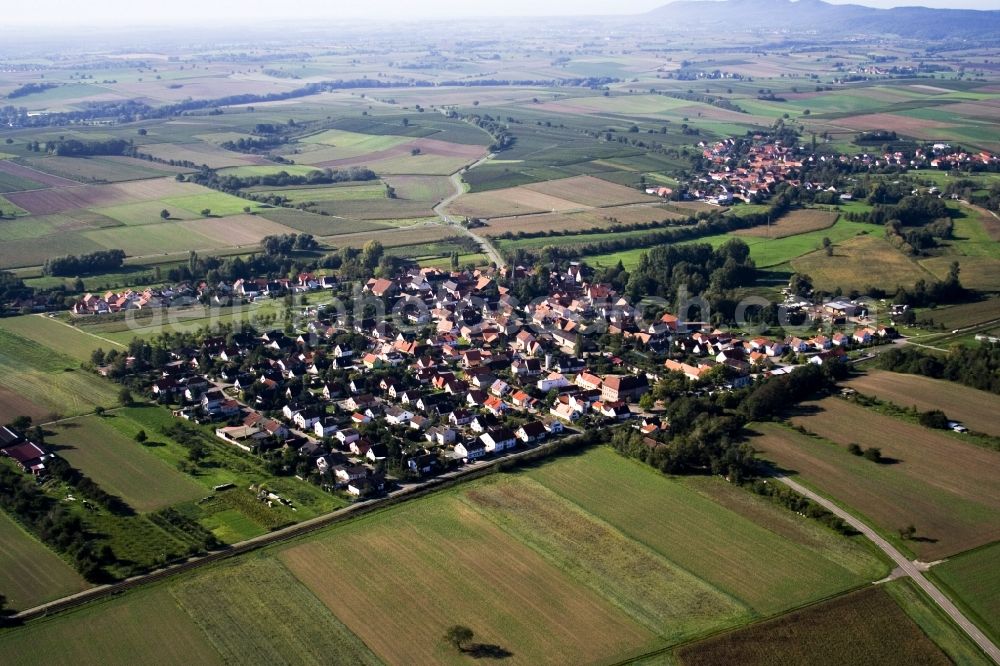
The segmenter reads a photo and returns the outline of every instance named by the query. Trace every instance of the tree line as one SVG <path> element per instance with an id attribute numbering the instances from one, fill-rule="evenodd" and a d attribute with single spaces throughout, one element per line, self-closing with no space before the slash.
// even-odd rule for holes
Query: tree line
<path id="1" fill-rule="evenodd" d="M 118 249 L 98 251 L 82 255 L 69 255 L 47 259 L 43 267 L 43 274 L 51 276 L 74 276 L 118 270 L 123 264 L 126 255 L 124 250 Z"/>
<path id="2" fill-rule="evenodd" d="M 877 363 L 880 368 L 896 372 L 920 375 L 957 382 L 978 389 L 1000 394 L 1000 344 L 983 343 L 975 347 L 956 346 L 945 356 L 932 355 L 909 346 L 890 350 L 879 355 Z"/>

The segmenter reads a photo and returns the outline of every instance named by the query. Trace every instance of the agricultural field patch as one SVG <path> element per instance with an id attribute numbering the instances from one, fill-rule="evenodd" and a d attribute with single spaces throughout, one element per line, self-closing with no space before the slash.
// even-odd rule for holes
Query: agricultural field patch
<path id="1" fill-rule="evenodd" d="M 59 663 L 88 663 L 99 659 L 105 663 L 130 663 L 139 662 L 183 666 L 193 663 L 215 665 L 225 663 L 189 616 L 180 608 L 164 586 L 131 594 L 126 598 L 87 606 L 77 612 L 39 621 L 17 630 L 0 633 L 0 661 L 13 664 L 40 665 Z"/>
<path id="2" fill-rule="evenodd" d="M 462 195 L 448 206 L 448 211 L 452 214 L 486 219 L 536 213 L 567 211 L 589 207 L 576 202 L 520 187 Z"/>
<path id="3" fill-rule="evenodd" d="M 967 288 L 987 292 L 1000 292 L 1000 257 L 994 256 L 960 257 L 949 255 L 918 260 L 919 265 L 926 270 L 937 279 L 944 279 L 948 276 L 952 263 L 957 261 L 960 266 L 960 282 Z"/>
<path id="4" fill-rule="evenodd" d="M 209 143 L 201 142 L 197 143 L 166 143 L 144 144 L 139 147 L 140 152 L 145 153 L 166 161 L 189 162 L 199 166 L 205 165 L 213 169 L 238 166 L 259 164 L 262 160 L 254 156 L 246 156 L 225 150 Z"/>
<path id="5" fill-rule="evenodd" d="M 12 179 L 15 184 L 19 180 L 29 183 L 37 184 L 42 187 L 66 187 L 80 185 L 77 181 L 46 173 L 5 159 L 0 161 L 0 174 Z M 33 186 L 14 189 L 37 189 Z M 12 191 L 6 189 L 2 191 Z"/>
<path id="6" fill-rule="evenodd" d="M 616 206 L 625 204 L 655 202 L 658 198 L 646 194 L 639 190 L 627 187 L 589 176 L 579 176 L 574 178 L 562 179 L 523 186 L 526 189 L 574 202 L 583 206 L 592 207 Z"/>
<path id="7" fill-rule="evenodd" d="M 620 227 L 624 230 L 633 225 L 670 220 L 685 220 L 687 216 L 667 210 L 659 205 L 649 206 L 627 206 L 562 213 L 551 213 L 495 218 L 490 219 L 487 226 L 477 229 L 477 234 L 488 236 L 495 236 L 507 233 L 516 234 L 523 231 L 529 233 L 549 230 L 579 232 L 595 230 L 607 230 Z"/>
<path id="8" fill-rule="evenodd" d="M 196 213 L 176 206 L 173 210 L 166 208 L 163 203 L 156 201 L 145 202 L 133 203 L 94 209 L 93 212 L 118 221 L 126 225 L 136 225 L 157 224 L 165 222 L 161 215 L 161 211 L 168 210 L 171 220 L 181 220 L 194 219 L 200 216 Z"/>
<path id="9" fill-rule="evenodd" d="M 265 662 L 270 663 L 329 663 L 376 664 L 380 663 L 365 645 L 335 618 L 327 608 L 274 557 L 245 560 L 236 565 L 218 567 L 174 585 L 169 591 L 227 663 Z"/>
<path id="10" fill-rule="evenodd" d="M 24 315 L 0 319 L 0 329 L 7 331 L 45 346 L 61 354 L 75 358 L 82 362 L 90 360 L 92 351 L 98 347 L 108 347 L 107 343 L 72 326 L 44 315 Z"/>
<path id="11" fill-rule="evenodd" d="M 383 179 L 387 184 L 394 188 L 397 199 L 425 202 L 435 204 L 450 195 L 453 190 L 450 179 L 440 176 L 401 176 L 390 176 Z"/>
<path id="12" fill-rule="evenodd" d="M 760 615 L 768 615 L 851 587 L 877 576 L 885 567 L 872 558 L 861 557 L 848 566 L 843 558 L 828 559 L 825 549 L 791 541 L 769 528 L 770 520 L 752 521 L 714 501 L 684 481 L 668 479 L 640 463 L 622 457 L 610 449 L 601 448 L 526 472 L 528 476 L 634 539 L 640 541 L 685 570 L 744 603 Z M 762 509 L 765 515 L 782 510 L 772 505 Z"/>
<path id="13" fill-rule="evenodd" d="M 710 665 L 726 663 L 753 665 L 784 663 L 821 663 L 890 664 L 937 664 L 944 666 L 952 662 L 920 629 L 882 587 L 870 587 L 863 590 L 742 629 L 681 648 L 676 652 L 680 663 L 686 666 Z"/>
<path id="14" fill-rule="evenodd" d="M 58 423 L 48 427 L 51 432 L 45 442 L 75 467 L 94 479 L 103 489 L 121 498 L 139 512 L 153 511 L 184 501 L 197 499 L 204 494 L 204 489 L 188 477 L 150 454 L 142 445 L 126 437 L 105 421 L 117 416 L 89 416 Z"/>
<path id="15" fill-rule="evenodd" d="M 942 582 L 952 593 L 952 597 L 958 599 L 964 607 L 971 610 L 976 623 L 996 640 L 1000 637 L 1000 568 L 996 567 L 1000 553 L 1000 542 L 949 559 L 933 570 L 933 577 Z"/>
<path id="16" fill-rule="evenodd" d="M 7 599 L 7 608 L 26 609 L 86 589 L 89 585 L 70 565 L 34 537 L 20 527 L 14 520 L 0 511 L 0 591 Z"/>
<path id="17" fill-rule="evenodd" d="M 329 160 L 355 157 L 386 150 L 395 146 L 412 141 L 411 137 L 386 134 L 377 135 L 352 132 L 340 130 L 328 130 L 318 134 L 300 139 L 300 143 L 309 144 L 318 144 L 328 147 L 324 152 Z"/>
<path id="18" fill-rule="evenodd" d="M 110 229 L 103 229 L 84 232 L 80 235 L 106 249 L 123 249 L 128 256 L 145 256 L 158 255 L 189 250 L 200 250 L 225 247 L 228 243 L 220 243 L 190 229 L 185 233 L 181 233 L 181 222 L 128 226 Z"/>
<path id="19" fill-rule="evenodd" d="M 818 403 L 806 403 L 803 409 L 816 412 L 794 417 L 791 421 L 824 439 L 818 439 L 775 424 L 762 424 L 753 428 L 763 436 L 753 438 L 751 443 L 763 457 L 796 474 L 810 484 L 875 522 L 892 539 L 897 531 L 913 523 L 919 539 L 899 544 L 924 559 L 933 559 L 963 551 L 1000 538 L 1000 484 L 990 472 L 1000 454 L 959 440 L 959 436 L 931 430 L 850 403 L 840 398 L 830 398 Z M 879 448 L 890 464 L 878 464 L 847 452 L 850 443 Z"/>
<path id="20" fill-rule="evenodd" d="M 993 298 L 974 302 L 933 308 L 920 309 L 917 314 L 919 319 L 931 318 L 935 323 L 940 323 L 947 329 L 951 330 L 964 328 L 991 321 L 1000 318 L 1000 300 Z"/>
<path id="21" fill-rule="evenodd" d="M 109 183 L 162 177 L 169 173 L 177 173 L 170 168 L 158 169 L 156 163 L 144 160 L 134 159 L 126 163 L 115 161 L 109 157 L 69 157 L 48 156 L 39 158 L 25 158 L 26 162 L 36 169 L 57 176 L 84 183 Z"/>
<path id="22" fill-rule="evenodd" d="M 242 214 L 225 217 L 193 220 L 176 223 L 177 228 L 185 233 L 197 234 L 206 237 L 220 247 L 234 246 L 238 247 L 257 244 L 264 236 L 296 233 L 293 229 L 257 215 Z"/>
<path id="23" fill-rule="evenodd" d="M 492 483 L 482 483 L 462 494 L 464 500 L 517 539 L 531 547 L 557 567 L 610 601 L 638 622 L 671 643 L 676 643 L 697 634 L 735 624 L 750 617 L 749 609 L 656 553 L 585 512 L 541 485 L 522 475 Z"/>
<path id="24" fill-rule="evenodd" d="M 846 291 L 853 289 L 862 290 L 871 285 L 876 285 L 891 292 L 896 285 L 911 286 L 919 280 L 932 277 L 922 266 L 894 248 L 883 238 L 869 234 L 836 243 L 832 256 L 826 256 L 825 251 L 817 251 L 792 259 L 792 266 L 797 272 L 811 275 L 815 288 L 831 291 L 838 287 Z"/>
<path id="25" fill-rule="evenodd" d="M 812 209 L 797 209 L 789 212 L 770 224 L 734 231 L 734 235 L 747 237 L 782 238 L 826 229 L 833 226 L 837 221 L 839 214 L 835 212 Z"/>
<path id="26" fill-rule="evenodd" d="M 509 663 L 574 663 L 618 657 L 650 644 L 655 635 L 500 529 L 451 493 L 426 498 L 341 526 L 327 536 L 281 551 L 280 560 L 386 663 L 463 663 L 468 659 L 441 640 L 446 628 L 457 623 L 467 624 L 476 633 L 476 640 L 511 652 Z"/>
<path id="27" fill-rule="evenodd" d="M 212 216 L 221 217 L 243 213 L 245 209 L 258 210 L 262 208 L 261 204 L 220 192 L 206 191 L 199 194 L 171 197 L 165 197 L 160 200 L 167 206 L 173 206 L 185 209 L 191 213 L 200 214 L 204 210 L 209 210 Z"/>
<path id="28" fill-rule="evenodd" d="M 105 185 L 93 185 L 40 190 L 7 194 L 8 198 L 14 203 L 32 214 L 41 215 L 64 212 L 79 209 L 86 209 L 106 207 L 196 193 L 205 189 L 191 184 L 179 183 L 171 179 L 152 179 Z"/>
<path id="29" fill-rule="evenodd" d="M 918 375 L 904 374 L 881 370 L 871 370 L 860 376 L 851 379 L 846 385 L 864 394 L 906 408 L 914 406 L 921 411 L 940 409 L 952 420 L 960 421 L 972 430 L 1000 438 L 1000 396 L 965 386 L 951 381 L 935 379 Z"/>
<path id="30" fill-rule="evenodd" d="M 55 415 L 70 416 L 88 412 L 98 405 L 108 407 L 114 404 L 117 398 L 117 389 L 107 380 L 80 369 L 78 361 L 39 343 L 0 328 L 0 389 L 6 389 L 17 398 L 3 400 L 0 422 L 10 422 L 22 413 L 5 411 L 13 407 L 34 405 L 36 414 L 48 416 Z"/>
<path id="31" fill-rule="evenodd" d="M 340 234 L 359 233 L 391 228 L 386 224 L 362 220 L 348 219 L 330 215 L 322 215 L 290 208 L 269 208 L 261 211 L 258 215 L 295 230 L 319 236 L 334 236 Z"/>

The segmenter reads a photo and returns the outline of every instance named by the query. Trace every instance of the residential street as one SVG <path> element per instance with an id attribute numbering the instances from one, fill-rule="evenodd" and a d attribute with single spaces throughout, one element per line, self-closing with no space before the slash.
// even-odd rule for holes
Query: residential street
<path id="1" fill-rule="evenodd" d="M 903 574 L 912 578 L 915 582 L 995 663 L 1000 664 L 1000 650 L 984 633 L 962 614 L 946 595 L 924 576 L 920 565 L 909 560 L 893 546 L 870 527 L 835 504 L 784 475 L 775 479 L 786 485 L 832 512 L 870 540 L 891 558 L 896 563 Z"/>

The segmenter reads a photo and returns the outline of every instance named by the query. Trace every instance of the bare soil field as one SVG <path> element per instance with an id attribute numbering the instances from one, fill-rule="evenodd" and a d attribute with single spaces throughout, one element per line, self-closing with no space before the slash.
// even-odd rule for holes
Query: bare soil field
<path id="1" fill-rule="evenodd" d="M 838 213 L 827 211 L 811 209 L 801 209 L 791 211 L 777 220 L 773 221 L 770 226 L 766 225 L 733 231 L 734 235 L 750 237 L 781 238 L 824 229 L 831 227 L 838 220 Z"/>
<path id="2" fill-rule="evenodd" d="M 868 130 L 890 128 L 902 134 L 921 137 L 930 135 L 930 130 L 952 127 L 948 123 L 926 119 L 919 119 L 891 113 L 877 113 L 853 116 L 837 120 L 836 124 L 859 130 Z"/>
<path id="3" fill-rule="evenodd" d="M 960 421 L 972 430 L 1000 437 L 1000 396 L 952 382 L 911 374 L 904 374 L 881 370 L 872 370 L 862 376 L 851 379 L 846 385 L 864 394 L 907 408 L 913 406 L 922 411 L 938 409 L 944 412 L 950 419 Z"/>
<path id="4" fill-rule="evenodd" d="M 686 666 L 713 666 L 719 664 L 739 664 L 745 666 L 802 663 L 881 664 L 916 664 L 945 666 L 951 662 L 941 650 L 880 586 L 868 588 L 761 623 L 680 648 L 677 653 L 680 662 Z"/>
<path id="5" fill-rule="evenodd" d="M 587 206 L 597 207 L 614 206 L 635 203 L 656 202 L 659 198 L 648 195 L 641 191 L 589 176 L 579 176 L 571 178 L 561 179 L 522 186 L 526 189 L 574 202 Z"/>
<path id="6" fill-rule="evenodd" d="M 802 405 L 801 415 L 792 418 L 792 423 L 829 441 L 818 439 L 775 424 L 758 424 L 752 428 L 763 435 L 750 441 L 763 457 L 802 477 L 808 483 L 870 519 L 890 536 L 911 523 L 917 530 L 917 539 L 900 544 L 924 559 L 938 559 L 1000 539 L 1000 481 L 994 471 L 1000 459 L 1000 453 L 960 441 L 959 436 L 925 428 L 834 397 Z M 882 465 L 849 453 L 846 446 L 854 442 L 865 448 L 878 447 L 889 462 Z"/>
<path id="7" fill-rule="evenodd" d="M 487 149 L 481 146 L 461 144 L 426 138 L 420 138 L 396 146 L 353 157 L 320 161 L 314 161 L 317 156 L 322 155 L 321 151 L 316 151 L 315 155 L 311 153 L 303 153 L 307 157 L 302 162 L 325 168 L 335 168 L 356 165 L 366 165 L 405 156 L 411 156 L 413 150 L 419 149 L 420 154 L 461 159 L 464 162 L 471 162 L 486 155 Z"/>

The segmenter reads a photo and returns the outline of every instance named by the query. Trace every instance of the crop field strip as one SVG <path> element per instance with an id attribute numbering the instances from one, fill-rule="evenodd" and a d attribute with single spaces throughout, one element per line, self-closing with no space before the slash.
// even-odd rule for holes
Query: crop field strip
<path id="1" fill-rule="evenodd" d="M 838 213 L 834 212 L 812 209 L 800 209 L 791 211 L 770 224 L 734 231 L 733 235 L 746 237 L 783 238 L 805 233 L 819 231 L 833 226 L 838 218 Z"/>
<path id="2" fill-rule="evenodd" d="M 846 385 L 862 393 L 904 408 L 915 407 L 921 411 L 941 410 L 952 420 L 960 421 L 972 430 L 1000 438 L 1000 396 L 952 382 L 917 375 L 896 373 L 882 370 L 872 370 L 861 376 L 851 379 Z"/>
<path id="3" fill-rule="evenodd" d="M 70 565 L 34 537 L 25 531 L 11 518 L 0 511 L 0 594 L 6 595 L 8 607 L 27 608 L 87 589 L 88 584 Z"/>
<path id="4" fill-rule="evenodd" d="M 776 424 L 758 424 L 753 429 L 763 435 L 750 440 L 762 457 L 799 476 L 807 483 L 868 518 L 892 539 L 897 530 L 913 523 L 920 538 L 902 545 L 924 559 L 933 559 L 961 552 L 1000 538 L 1000 485 L 991 473 L 999 454 L 962 441 L 956 436 L 947 435 L 848 403 L 840 398 L 830 398 L 813 406 L 818 412 L 791 420 L 829 441 L 822 441 Z M 849 443 L 858 443 L 862 448 L 879 447 L 885 457 L 896 462 L 879 465 L 846 451 Z"/>

